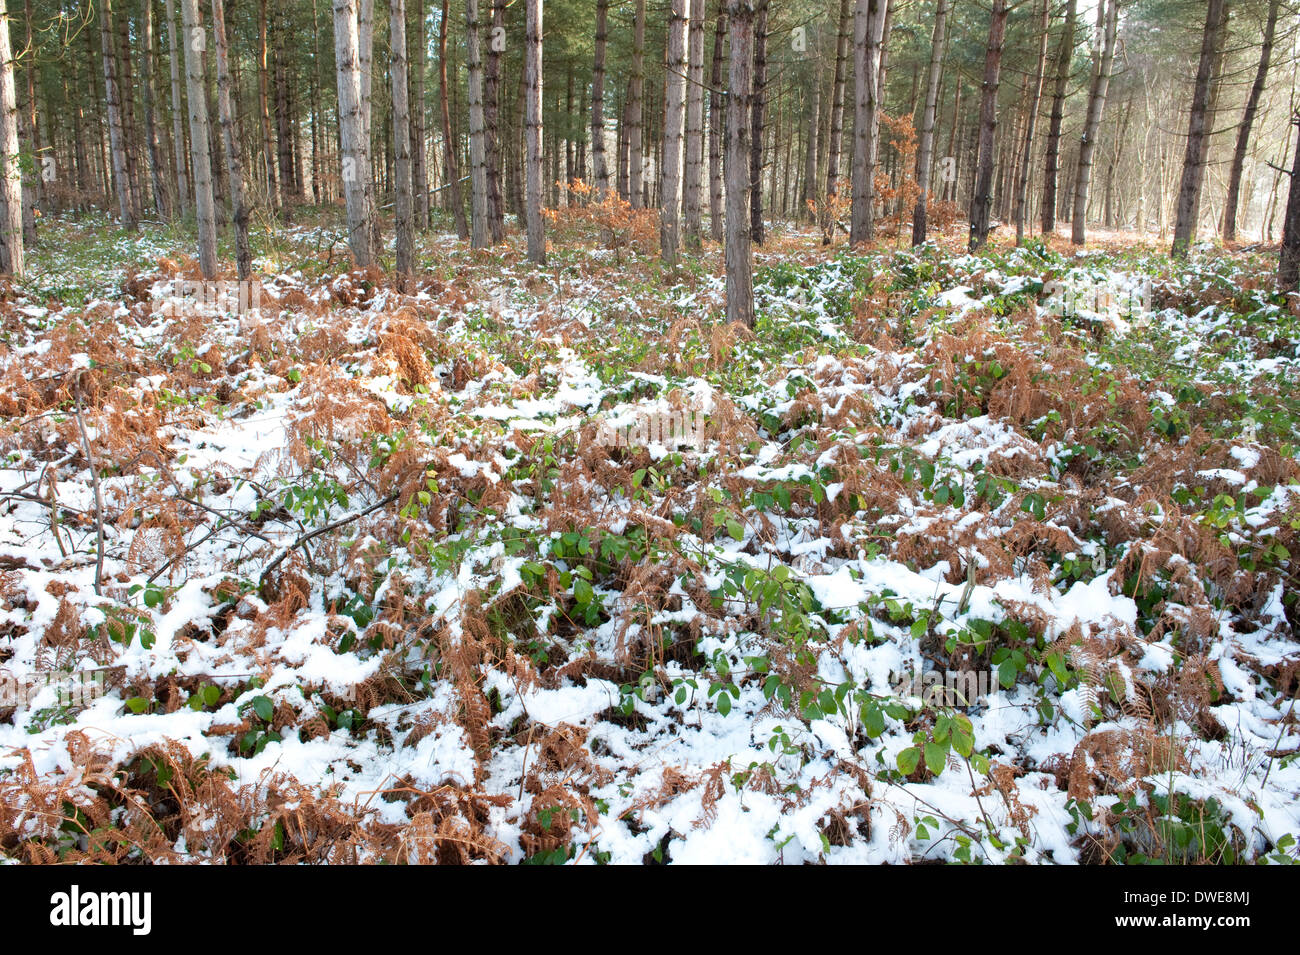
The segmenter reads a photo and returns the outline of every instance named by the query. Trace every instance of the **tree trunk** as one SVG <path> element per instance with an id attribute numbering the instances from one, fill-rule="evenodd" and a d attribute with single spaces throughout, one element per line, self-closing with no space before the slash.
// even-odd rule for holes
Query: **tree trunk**
<path id="1" fill-rule="evenodd" d="M 406 40 L 406 14 L 404 0 L 390 0 L 390 57 L 389 72 L 391 83 L 392 127 L 394 148 L 396 263 L 396 271 L 400 277 L 410 277 L 414 271 L 414 217 L 410 152 L 411 136 L 408 95 L 408 70 Z"/>
<path id="2" fill-rule="evenodd" d="M 750 225 L 753 244 L 762 246 L 764 238 L 762 172 L 764 163 L 764 133 L 767 75 L 767 41 L 768 3 L 756 5 L 754 27 L 754 64 L 752 96 L 752 120 L 750 168 Z"/>
<path id="3" fill-rule="evenodd" d="M 1103 0 L 1098 9 L 1098 26 L 1103 35 L 1102 45 L 1095 63 L 1089 95 L 1083 134 L 1080 143 L 1078 167 L 1076 175 L 1072 224 L 1072 244 L 1083 245 L 1086 238 L 1086 222 L 1094 152 L 1106 99 L 1113 62 L 1118 20 L 1118 0 Z"/>
<path id="4" fill-rule="evenodd" d="M 802 189 L 800 193 L 800 206 L 798 218 L 816 224 L 816 209 L 818 178 L 819 140 L 821 109 L 821 84 L 815 75 L 812 82 L 812 105 L 811 114 L 805 118 L 808 120 L 806 140 L 804 144 L 805 153 Z"/>
<path id="5" fill-rule="evenodd" d="M 164 162 L 160 146 L 156 123 L 155 98 L 153 71 L 153 24 L 151 0 L 144 0 L 141 6 L 142 74 L 141 90 L 145 125 L 146 147 L 152 190 L 155 196 L 158 214 L 165 218 L 170 218 L 172 204 L 164 173 Z"/>
<path id="6" fill-rule="evenodd" d="M 661 257 L 667 265 L 674 265 L 677 259 L 679 238 L 680 210 L 681 157 L 685 106 L 685 36 L 688 20 L 688 0 L 672 0 L 669 18 L 665 62 L 665 86 L 663 142 L 663 159 L 660 171 L 660 233 Z"/>
<path id="7" fill-rule="evenodd" d="M 0 272 L 20 279 L 25 272 L 23 237 L 21 172 L 19 164 L 19 146 L 14 65 L 10 36 L 10 23 L 6 0 L 0 0 Z"/>
<path id="8" fill-rule="evenodd" d="M 995 138 L 997 123 L 997 96 L 1000 79 L 1000 70 L 1007 16 L 1006 0 L 993 0 L 982 92 L 975 186 L 971 204 L 969 249 L 973 252 L 979 250 L 986 243 L 990 229 Z"/>
<path id="9" fill-rule="evenodd" d="M 424 0 L 414 0 L 411 6 L 414 31 L 412 47 L 414 55 L 410 57 L 411 94 L 412 98 L 410 148 L 412 162 L 411 175 L 411 185 L 413 200 L 414 229 L 426 230 L 430 227 L 429 204 L 429 180 L 426 149 L 426 97 L 425 76 L 427 53 L 427 39 Z"/>
<path id="10" fill-rule="evenodd" d="M 268 0 L 258 0 L 258 41 L 256 62 L 258 103 L 258 117 L 261 136 L 261 178 L 267 189 L 268 200 L 273 210 L 279 209 L 283 203 L 278 190 L 270 114 L 269 75 L 269 49 Z"/>
<path id="11" fill-rule="evenodd" d="M 645 0 L 636 0 L 631 79 L 628 107 L 629 189 L 630 202 L 633 209 L 643 208 L 643 158 L 644 154 L 643 137 L 645 23 L 646 16 Z"/>
<path id="12" fill-rule="evenodd" d="M 178 44 L 175 13 L 173 0 L 165 0 L 164 11 L 167 21 L 170 55 L 170 74 L 173 133 L 173 147 L 175 155 L 178 206 L 182 214 L 188 215 L 192 208 L 191 195 L 187 172 L 185 141 L 182 119 L 184 112 L 180 80 L 180 66 L 182 55 Z"/>
<path id="13" fill-rule="evenodd" d="M 715 242 L 722 242 L 724 238 L 723 225 L 724 218 L 723 209 L 724 196 L 723 179 L 723 150 L 725 102 L 725 89 L 723 85 L 723 68 L 725 60 L 724 46 L 727 30 L 725 0 L 718 0 L 717 22 L 714 39 L 709 106 L 710 189 L 710 235 Z"/>
<path id="14" fill-rule="evenodd" d="M 920 130 L 916 166 L 916 177 L 918 192 L 913 218 L 913 247 L 926 242 L 928 197 L 933 155 L 934 130 L 942 69 L 948 0 L 939 0 L 936 10 L 927 80 L 925 105 Z"/>
<path id="15" fill-rule="evenodd" d="M 687 245 L 694 250 L 701 248 L 702 214 L 701 193 L 704 163 L 704 30 L 707 0 L 690 0 L 688 58 L 689 66 L 686 96 L 686 154 L 683 202 Z"/>
<path id="16" fill-rule="evenodd" d="M 874 178 L 878 145 L 878 75 L 879 55 L 886 0 L 857 0 L 854 22 L 855 32 L 855 100 L 852 202 L 850 225 L 850 244 L 855 245 L 874 239 Z"/>
<path id="17" fill-rule="evenodd" d="M 283 14 L 274 31 L 273 40 L 274 105 L 276 129 L 276 160 L 279 171 L 279 184 L 283 206 L 287 210 L 290 195 L 295 195 L 293 163 L 288 74 L 285 50 L 285 40 L 290 26 Z"/>
<path id="18" fill-rule="evenodd" d="M 452 134 L 448 94 L 447 53 L 449 0 L 442 0 L 439 43 L 439 71 L 441 119 L 446 186 L 453 213 L 458 237 L 463 240 L 471 235 L 466 217 L 460 183 L 459 164 L 457 160 L 457 150 Z"/>
<path id="19" fill-rule="evenodd" d="M 334 26 L 340 136 L 343 162 L 343 185 L 350 245 L 357 267 L 368 268 L 374 260 L 372 208 L 368 195 L 371 178 L 369 143 L 365 136 L 363 117 L 359 30 L 357 12 L 357 0 L 334 0 Z"/>
<path id="20" fill-rule="evenodd" d="M 546 246 L 542 213 L 543 177 L 543 157 L 542 153 L 543 131 L 542 98 L 543 40 L 543 13 L 542 0 L 526 0 L 526 38 L 525 61 L 526 105 L 526 218 L 528 259 L 538 265 L 546 265 Z"/>
<path id="21" fill-rule="evenodd" d="M 484 70 L 484 145 L 487 181 L 489 227 L 491 240 L 494 244 L 503 240 L 505 236 L 502 184 L 502 152 L 500 146 L 499 122 L 500 78 L 503 47 L 498 49 L 498 37 L 504 40 L 504 23 L 506 0 L 492 0 L 492 23 Z"/>
<path id="22" fill-rule="evenodd" d="M 1038 61 L 1029 104 L 1021 158 L 1015 190 L 1014 216 L 1016 225 L 1016 246 L 1023 244 L 1029 179 L 1035 131 L 1044 83 L 1048 48 L 1051 0 L 1042 0 L 1042 9 L 1039 16 L 1040 42 Z"/>
<path id="23" fill-rule="evenodd" d="M 593 68 L 591 111 L 592 162 L 594 184 L 597 199 L 603 199 L 609 188 L 609 175 L 605 156 L 604 99 L 605 60 L 607 37 L 607 17 L 609 0 L 597 0 L 595 41 Z"/>
<path id="24" fill-rule="evenodd" d="M 242 281 L 248 281 L 251 275 L 251 252 L 248 235 L 249 211 L 243 183 L 242 150 L 232 94 L 223 0 L 211 0 L 216 57 L 216 70 L 218 89 L 218 106 L 229 179 L 233 222 L 235 228 L 237 276 Z"/>
<path id="25" fill-rule="evenodd" d="M 833 240 L 835 228 L 835 206 L 839 191 L 839 167 L 843 136 L 843 121 L 848 57 L 851 40 L 850 27 L 852 20 L 852 0 L 840 0 L 837 36 L 835 71 L 833 83 L 827 159 L 827 171 L 825 197 L 822 215 L 823 245 L 829 245 Z"/>
<path id="26" fill-rule="evenodd" d="M 750 149 L 753 52 L 756 0 L 728 0 L 728 26 L 731 42 L 727 104 L 726 177 L 726 319 L 753 328 L 755 323 L 752 281 L 751 233 L 747 216 L 750 181 Z"/>
<path id="27" fill-rule="evenodd" d="M 1258 107 L 1267 79 L 1280 4 L 1280 0 L 1270 0 L 1259 61 L 1254 81 L 1247 100 L 1239 129 L 1231 167 L 1223 225 L 1223 235 L 1225 242 L 1236 241 L 1237 219 L 1241 182 L 1250 136 Z"/>
<path id="28" fill-rule="evenodd" d="M 1182 174 L 1177 201 L 1175 226 L 1171 254 L 1176 258 L 1185 258 L 1196 233 L 1196 221 L 1203 182 L 1206 153 L 1204 146 L 1210 133 L 1208 116 L 1220 34 L 1226 11 L 1225 0 L 1207 0 L 1207 12 L 1190 113 L 1187 141 Z"/>
<path id="29" fill-rule="evenodd" d="M 184 27 L 187 92 L 189 111 L 190 146 L 196 205 L 200 269 L 205 279 L 213 279 L 217 271 L 216 219 L 210 153 L 210 128 L 204 79 L 204 52 L 206 48 L 205 32 L 201 24 L 198 0 L 180 0 Z"/>
<path id="30" fill-rule="evenodd" d="M 138 227 L 133 209 L 127 165 L 127 146 L 123 128 L 121 102 L 115 68 L 114 37 L 110 0 L 99 0 L 100 31 L 106 96 L 114 186 L 117 199 L 119 216 L 122 226 L 134 232 Z"/>
<path id="31" fill-rule="evenodd" d="M 491 246 L 486 148 L 485 120 L 483 102 L 483 72 L 481 52 L 480 0 L 465 0 L 467 24 L 467 64 L 468 70 L 471 185 L 471 247 L 477 249 Z"/>
<path id="32" fill-rule="evenodd" d="M 1055 82 L 1046 146 L 1045 171 L 1041 205 L 1043 236 L 1052 235 L 1056 225 L 1057 192 L 1060 161 L 1060 141 L 1064 107 L 1073 53 L 1077 0 L 1068 0 L 1066 9 L 1063 32 L 1057 54 Z"/>
<path id="33" fill-rule="evenodd" d="M 1290 178 L 1290 184 L 1283 226 L 1283 233 L 1279 259 L 1278 284 L 1283 291 L 1297 291 L 1300 287 L 1300 112 L 1292 117 L 1297 133 L 1296 146 Z"/>

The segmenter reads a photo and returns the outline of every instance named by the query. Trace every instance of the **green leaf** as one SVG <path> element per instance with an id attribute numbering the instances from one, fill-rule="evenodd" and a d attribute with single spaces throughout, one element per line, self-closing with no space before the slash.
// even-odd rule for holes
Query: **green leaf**
<path id="1" fill-rule="evenodd" d="M 139 714 L 146 712 L 150 707 L 151 703 L 148 699 L 141 697 L 134 697 L 125 701 L 125 705 L 132 713 Z"/>
<path id="2" fill-rule="evenodd" d="M 738 542 L 743 540 L 744 536 L 744 531 L 742 526 L 734 519 L 728 518 L 726 522 L 726 528 L 729 535 Z"/>
<path id="3" fill-rule="evenodd" d="M 919 764 L 921 756 L 920 750 L 916 747 L 908 747 L 900 752 L 897 757 L 897 764 L 900 771 L 905 775 L 910 776 L 917 768 Z"/>
<path id="4" fill-rule="evenodd" d="M 940 775 L 946 766 L 946 759 L 948 747 L 931 741 L 926 743 L 924 747 L 925 764 L 934 775 Z"/>
<path id="5" fill-rule="evenodd" d="M 266 696 L 262 695 L 255 697 L 252 701 L 252 705 L 255 713 L 259 718 L 265 722 L 270 722 L 274 713 L 274 705 L 271 699 Z"/>

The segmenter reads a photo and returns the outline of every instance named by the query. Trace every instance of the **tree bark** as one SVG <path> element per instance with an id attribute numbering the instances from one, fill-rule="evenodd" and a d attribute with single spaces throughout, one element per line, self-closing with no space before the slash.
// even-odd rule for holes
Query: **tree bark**
<path id="1" fill-rule="evenodd" d="M 217 272 L 215 203 L 213 193 L 210 147 L 210 127 L 204 83 L 203 54 L 206 48 L 205 32 L 201 24 L 198 0 L 181 0 L 185 39 L 185 54 L 190 136 L 191 165 L 193 173 L 196 207 L 200 269 L 205 279 L 213 279 Z"/>
<path id="2" fill-rule="evenodd" d="M 754 29 L 756 0 L 728 0 L 728 26 L 731 42 L 727 107 L 726 180 L 726 319 L 753 328 L 755 323 L 752 281 L 751 233 L 747 216 L 750 181 L 750 145 L 748 141 L 752 129 L 751 114 Z"/>
<path id="3" fill-rule="evenodd" d="M 466 0 L 467 46 L 471 180 L 471 247 L 477 249 L 486 248 L 491 245 L 491 232 L 489 218 L 489 209 L 485 121 L 483 102 L 483 72 L 481 52 L 480 0 Z"/>
<path id="4" fill-rule="evenodd" d="M 142 74 L 141 90 L 145 125 L 146 146 L 152 190 L 155 196 L 158 214 L 165 218 L 170 218 L 172 203 L 164 171 L 164 162 L 158 136 L 156 120 L 153 62 L 154 39 L 153 34 L 153 5 L 151 0 L 144 0 L 141 6 Z"/>
<path id="5" fill-rule="evenodd" d="M 278 190 L 270 114 L 269 75 L 269 49 L 268 0 L 258 0 L 258 41 L 256 62 L 258 103 L 258 117 L 261 136 L 261 178 L 267 189 L 268 200 L 274 212 L 284 204 Z"/>
<path id="6" fill-rule="evenodd" d="M 22 193 L 17 115 L 17 105 L 13 55 L 10 36 L 10 20 L 5 0 L 0 0 L 0 272 L 16 278 L 23 277 L 25 270 L 22 213 Z"/>
<path id="7" fill-rule="evenodd" d="M 110 0 L 99 0 L 100 28 L 113 177 L 120 222 L 124 228 L 134 231 L 138 228 L 130 193 L 130 183 L 127 166 L 127 146 L 123 126 L 121 102 L 115 67 L 114 37 Z"/>
<path id="8" fill-rule="evenodd" d="M 768 3 L 756 6 L 754 25 L 754 64 L 751 113 L 752 117 L 750 168 L 750 222 L 752 242 L 761 246 L 765 239 L 764 229 L 762 175 L 764 163 L 764 139 L 767 73 L 767 59 Z"/>
<path id="9" fill-rule="evenodd" d="M 1300 112 L 1292 116 L 1297 132 L 1296 145 L 1284 220 L 1278 272 L 1278 282 L 1281 290 L 1294 292 L 1300 289 Z"/>
<path id="10" fill-rule="evenodd" d="M 689 23 L 688 64 L 686 116 L 686 154 L 683 202 L 687 245 L 694 250 L 701 248 L 702 212 L 701 192 L 704 163 L 704 30 L 707 0 L 690 0 Z"/>
<path id="11" fill-rule="evenodd" d="M 484 69 L 484 145 L 487 181 L 489 227 L 492 244 L 500 242 L 505 236 L 502 184 L 502 154 L 499 128 L 500 76 L 502 57 L 495 40 L 499 36 L 504 37 L 504 23 L 506 0 L 491 0 L 492 22 Z"/>
<path id="12" fill-rule="evenodd" d="M 457 149 L 452 134 L 448 93 L 447 54 L 449 0 L 442 0 L 439 43 L 439 87 L 444 163 L 447 189 L 458 236 L 462 241 L 470 236 L 469 224 L 466 219 L 461 187 Z"/>
<path id="13" fill-rule="evenodd" d="M 1219 39 L 1226 10 L 1225 0 L 1207 0 L 1207 11 L 1190 112 L 1185 155 L 1177 201 L 1175 226 L 1171 254 L 1174 258 L 1185 258 L 1196 233 L 1196 221 L 1203 182 L 1206 153 L 1204 146 L 1209 136 L 1208 117 Z"/>
<path id="14" fill-rule="evenodd" d="M 857 0 L 854 22 L 855 72 L 855 97 L 854 142 L 850 245 L 871 241 L 874 237 L 874 179 L 878 141 L 878 70 L 880 45 L 885 9 L 885 0 Z"/>
<path id="15" fill-rule="evenodd" d="M 1098 10 L 1098 25 L 1103 35 L 1102 42 L 1093 71 L 1083 133 L 1081 139 L 1075 185 L 1072 222 L 1072 244 L 1083 245 L 1086 239 L 1086 221 L 1093 162 L 1102 113 L 1105 106 L 1113 62 L 1118 20 L 1118 0 L 1103 0 Z"/>
<path id="16" fill-rule="evenodd" d="M 372 209 L 368 196 L 371 179 L 369 143 L 366 138 L 363 117 L 359 30 L 357 12 L 357 0 L 334 0 L 335 53 L 338 91 L 340 139 L 344 166 L 342 176 L 346 208 L 350 247 L 358 267 L 365 268 L 372 264 L 374 257 Z"/>
<path id="17" fill-rule="evenodd" d="M 679 241 L 682 132 L 685 109 L 685 36 L 688 19 L 688 0 L 672 0 L 669 18 L 665 60 L 664 124 L 663 133 L 663 159 L 660 171 L 660 234 L 661 256 L 666 265 L 675 265 L 677 258 Z"/>
<path id="18" fill-rule="evenodd" d="M 410 277 L 414 271 L 414 213 L 410 153 L 411 135 L 408 94 L 408 70 L 406 40 L 406 14 L 404 0 L 390 0 L 390 56 L 389 73 L 391 82 L 392 128 L 394 149 L 396 261 L 396 271 L 400 277 Z"/>
<path id="19" fill-rule="evenodd" d="M 827 161 L 826 194 L 822 215 L 823 246 L 832 243 L 836 226 L 834 210 L 839 191 L 839 165 L 842 148 L 844 107 L 848 58 L 851 41 L 850 26 L 852 22 L 852 0 L 840 0 L 837 39 L 835 71 L 833 83 Z"/>
<path id="20" fill-rule="evenodd" d="M 164 11 L 167 21 L 170 55 L 170 74 L 173 133 L 173 147 L 175 155 L 178 206 L 182 214 L 188 215 L 193 207 L 187 169 L 183 124 L 184 106 L 181 93 L 180 70 L 182 54 L 178 44 L 174 0 L 165 0 Z"/>
<path id="21" fill-rule="evenodd" d="M 1000 70 L 1007 16 L 1006 0 L 993 0 L 982 90 L 975 186 L 971 204 L 969 249 L 973 252 L 979 250 L 986 243 L 990 228 L 995 139 L 997 124 L 997 96 L 1000 79 Z"/>
<path id="22" fill-rule="evenodd" d="M 235 229 L 237 275 L 242 282 L 250 279 L 252 258 L 248 235 L 249 209 L 244 189 L 242 151 L 232 90 L 223 0 L 212 0 L 213 29 L 216 51 L 216 70 L 218 90 L 218 108 L 226 159 L 232 207 L 232 216 Z"/>
<path id="23" fill-rule="evenodd" d="M 1040 41 L 1038 61 L 1029 104 L 1021 158 L 1015 190 L 1014 216 L 1016 225 L 1016 242 L 1019 247 L 1023 242 L 1029 179 L 1035 131 L 1045 78 L 1049 33 L 1051 0 L 1042 0 L 1042 7 L 1039 17 Z"/>
<path id="24" fill-rule="evenodd" d="M 597 0 L 595 42 L 593 62 L 591 113 L 592 163 L 594 184 L 597 199 L 603 199 L 609 188 L 609 177 L 605 151 L 604 100 L 605 62 L 607 37 L 607 17 L 609 0 Z"/>
<path id="25" fill-rule="evenodd" d="M 1259 61 L 1254 81 L 1246 103 L 1239 129 L 1231 167 L 1223 224 L 1223 235 L 1225 242 L 1236 241 L 1237 222 L 1241 182 L 1250 137 L 1259 102 L 1266 84 L 1273 46 L 1280 4 L 1280 0 L 1270 0 Z"/>
<path id="26" fill-rule="evenodd" d="M 427 53 L 427 36 L 424 0 L 413 0 L 411 11 L 414 28 L 413 44 L 413 56 L 409 57 L 412 102 L 410 143 L 414 228 L 426 231 L 430 226 L 429 206 L 429 180 L 426 149 L 426 95 L 425 76 Z"/>
<path id="27" fill-rule="evenodd" d="M 543 35 L 543 13 L 542 0 L 526 0 L 526 38 L 525 61 L 526 105 L 526 216 L 528 259 L 538 265 L 546 265 L 546 245 L 542 212 L 543 178 L 542 140 L 543 136 L 542 95 Z"/>
<path id="28" fill-rule="evenodd" d="M 1073 53 L 1077 0 L 1067 0 L 1063 32 L 1057 52 L 1055 82 L 1046 147 L 1044 183 L 1041 202 L 1042 232 L 1045 236 L 1053 233 L 1056 225 L 1057 192 L 1060 162 L 1060 144 L 1064 107 Z"/>
<path id="29" fill-rule="evenodd" d="M 925 105 L 920 130 L 916 166 L 916 176 L 918 194 L 914 209 L 912 246 L 917 246 L 926 242 L 928 197 L 933 155 L 934 130 L 941 76 L 948 5 L 948 0 L 939 0 L 936 10 L 927 80 Z"/>
<path id="30" fill-rule="evenodd" d="M 645 0 L 636 0 L 631 79 L 628 107 L 629 189 L 630 203 L 633 209 L 643 209 L 643 168 L 644 164 L 643 127 L 645 22 L 646 15 Z"/>
<path id="31" fill-rule="evenodd" d="M 723 84 L 723 67 L 725 62 L 724 43 L 727 32 L 725 0 L 718 0 L 711 72 L 711 87 L 709 101 L 710 196 L 710 234 L 713 241 L 722 242 L 724 238 L 723 224 L 724 220 L 723 149 L 725 105 L 725 90 Z"/>

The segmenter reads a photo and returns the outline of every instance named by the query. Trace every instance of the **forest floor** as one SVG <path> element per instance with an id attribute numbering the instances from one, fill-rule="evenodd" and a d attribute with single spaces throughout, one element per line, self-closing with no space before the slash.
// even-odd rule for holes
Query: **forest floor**
<path id="1" fill-rule="evenodd" d="M 755 331 L 721 324 L 724 288 L 716 245 L 667 272 L 646 247 L 601 248 L 575 217 L 556 228 L 546 269 L 524 263 L 521 236 L 482 254 L 441 233 L 422 237 L 419 281 L 403 293 L 379 272 L 345 272 L 333 218 L 258 236 L 259 310 L 186 300 L 175 279 L 196 274 L 183 231 L 116 232 L 102 219 L 46 221 L 29 279 L 0 293 L 0 852 L 4 860 L 714 863 L 1296 861 L 1300 820 L 1298 582 L 1300 551 L 1300 301 L 1271 294 L 1271 257 L 1201 247 L 1183 264 L 1130 240 L 1075 253 L 1058 241 L 963 255 L 956 235 L 922 250 L 824 251 L 815 235 L 784 231 L 757 253 Z"/>

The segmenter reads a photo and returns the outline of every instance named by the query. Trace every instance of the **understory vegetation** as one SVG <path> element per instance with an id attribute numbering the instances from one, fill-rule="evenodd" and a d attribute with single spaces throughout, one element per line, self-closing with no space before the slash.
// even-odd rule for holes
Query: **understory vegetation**
<path id="1" fill-rule="evenodd" d="M 613 243 L 610 221 L 555 218 L 547 268 L 522 264 L 522 237 L 473 253 L 443 234 L 420 235 L 416 279 L 401 291 L 379 268 L 348 272 L 330 219 L 254 236 L 261 308 L 246 311 L 179 298 L 176 280 L 199 275 L 181 231 L 116 232 L 101 218 L 48 220 L 25 279 L 0 291 L 0 680 L 28 691 L 0 699 L 0 855 L 11 861 L 630 863 L 634 862 L 1295 863 L 1299 830 L 1297 560 L 1300 555 L 1300 300 L 1274 292 L 1272 255 L 1198 248 L 1182 263 L 1137 242 L 1074 253 L 1055 240 L 961 254 L 950 236 L 913 249 L 824 252 L 817 233 L 772 235 L 755 262 L 756 328 L 724 324 L 721 252 L 715 246 L 669 270 L 656 257 L 654 228 L 628 212 Z M 610 441 L 604 424 L 700 413 L 702 442 Z M 988 675 L 980 694 L 928 695 L 926 674 Z"/>

